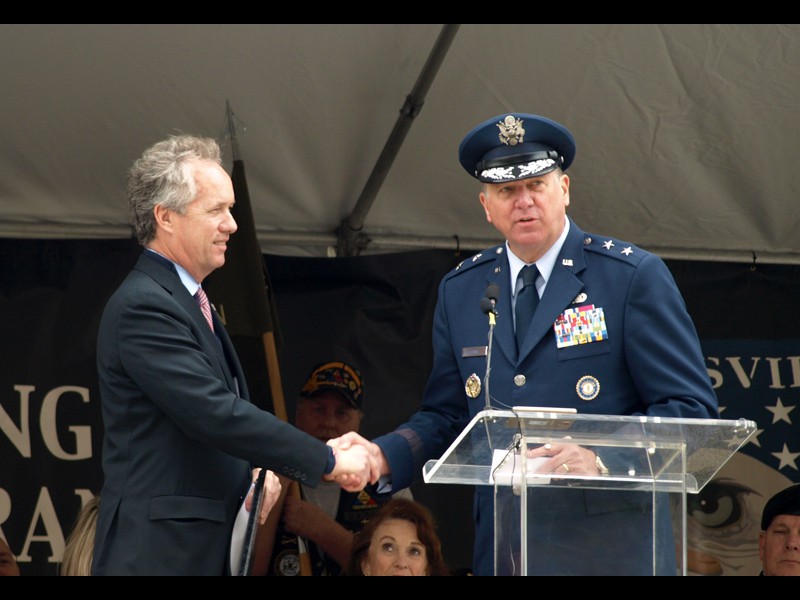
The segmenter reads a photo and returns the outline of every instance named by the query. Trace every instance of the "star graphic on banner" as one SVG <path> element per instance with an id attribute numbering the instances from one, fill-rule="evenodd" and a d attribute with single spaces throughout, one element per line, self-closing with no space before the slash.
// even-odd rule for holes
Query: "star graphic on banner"
<path id="1" fill-rule="evenodd" d="M 796 453 L 789 452 L 786 442 L 783 445 L 783 450 L 779 453 L 770 453 L 774 456 L 779 459 L 780 463 L 777 470 L 781 470 L 785 466 L 787 466 L 797 470 L 796 459 L 800 456 L 800 452 Z"/>
<path id="2" fill-rule="evenodd" d="M 784 407 L 780 398 L 777 398 L 777 402 L 775 406 L 771 407 L 769 406 L 765 406 L 765 408 L 774 414 L 772 424 L 774 424 L 780 421 L 784 421 L 791 425 L 792 423 L 789 417 L 789 414 L 796 406 L 788 406 Z"/>
<path id="3" fill-rule="evenodd" d="M 757 438 L 765 431 L 762 429 L 756 429 L 752 437 L 750 438 L 749 443 L 751 443 L 756 446 L 761 447 L 761 444 L 759 439 Z"/>

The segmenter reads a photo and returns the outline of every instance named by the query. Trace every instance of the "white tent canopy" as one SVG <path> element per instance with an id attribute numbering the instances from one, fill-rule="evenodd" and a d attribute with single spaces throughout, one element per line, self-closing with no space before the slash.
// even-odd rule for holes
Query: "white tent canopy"
<path id="1" fill-rule="evenodd" d="M 797 198 L 800 190 L 800 26 L 775 24 L 503 25 L 464 24 L 456 28 L 424 98 L 364 216 L 365 252 L 428 247 L 478 248 L 498 240 L 477 201 L 479 184 L 465 173 L 456 159 L 459 140 L 477 123 L 505 112 L 535 112 L 566 124 L 577 139 L 569 212 L 584 229 L 623 238 L 670 258 L 800 263 Z M 38 25 L 0 25 L 2 149 L 0 153 L 0 237 L 81 238 L 130 236 L 125 195 L 125 171 L 145 147 L 174 132 L 210 135 L 225 143 L 228 166 L 232 160 L 226 107 L 235 113 L 239 156 L 245 163 L 257 232 L 264 252 L 318 256 L 337 243 L 336 231 L 353 211 L 444 28 L 443 24 L 223 25 L 200 24 Z"/>

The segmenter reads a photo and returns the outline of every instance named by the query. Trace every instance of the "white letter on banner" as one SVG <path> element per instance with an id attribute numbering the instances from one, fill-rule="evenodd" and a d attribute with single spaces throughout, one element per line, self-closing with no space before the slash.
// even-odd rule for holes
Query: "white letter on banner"
<path id="1" fill-rule="evenodd" d="M 91 441 L 91 426 L 70 426 L 69 430 L 75 435 L 76 449 L 73 454 L 66 452 L 58 442 L 56 423 L 56 414 L 59 400 L 64 393 L 77 392 L 85 404 L 89 402 L 89 395 L 88 388 L 72 386 L 62 386 L 49 391 L 44 398 L 40 418 L 40 425 L 44 441 L 54 457 L 64 460 L 79 460 L 91 458 L 92 454 Z"/>
<path id="2" fill-rule="evenodd" d="M 48 542 L 52 551 L 48 559 L 49 564 L 59 562 L 63 557 L 65 542 L 64 534 L 54 508 L 49 492 L 46 487 L 42 487 L 21 554 L 17 557 L 18 561 L 28 563 L 33 561 L 29 553 L 31 542 Z M 40 516 L 47 535 L 34 535 Z"/>
<path id="3" fill-rule="evenodd" d="M 753 361 L 752 367 L 749 376 L 745 371 L 741 363 L 741 356 L 735 356 L 733 357 L 726 357 L 726 361 L 730 364 L 743 389 L 749 389 L 752 384 L 752 379 L 755 373 L 756 368 L 760 361 L 760 357 L 750 357 Z"/>
<path id="4" fill-rule="evenodd" d="M 719 388 L 723 383 L 724 380 L 721 372 L 719 369 L 715 369 L 707 368 L 707 372 L 712 381 L 712 387 L 715 389 Z M 712 362 L 715 366 L 719 366 L 720 362 L 717 357 L 707 357 L 707 361 Z"/>
<path id="5" fill-rule="evenodd" d="M 6 489 L 0 488 L 0 525 L 1 525 L 7 521 L 11 513 L 11 499 Z M 0 536 L 7 540 L 7 538 L 0 527 Z"/>
<path id="6" fill-rule="evenodd" d="M 31 458 L 31 444 L 29 422 L 29 395 L 35 389 L 34 386 L 26 386 L 20 385 L 13 388 L 20 393 L 20 427 L 17 428 L 5 410 L 0 406 L 0 429 L 18 450 L 23 457 Z"/>

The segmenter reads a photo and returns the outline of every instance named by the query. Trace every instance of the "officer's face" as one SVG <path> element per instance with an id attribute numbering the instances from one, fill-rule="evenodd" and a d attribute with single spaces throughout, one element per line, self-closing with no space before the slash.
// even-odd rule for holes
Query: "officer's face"
<path id="1" fill-rule="evenodd" d="M 560 236 L 564 229 L 566 208 L 569 204 L 569 177 L 558 169 L 542 176 L 504 183 L 486 183 L 479 197 L 487 219 L 508 240 L 512 251 L 528 263 L 538 260 Z"/>

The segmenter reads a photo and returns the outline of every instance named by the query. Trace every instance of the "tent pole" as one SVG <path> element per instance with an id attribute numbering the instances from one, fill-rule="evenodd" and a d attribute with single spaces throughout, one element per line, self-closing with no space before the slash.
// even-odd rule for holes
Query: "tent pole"
<path id="1" fill-rule="evenodd" d="M 337 256 L 356 256 L 366 247 L 367 238 L 360 233 L 367 215 L 388 172 L 409 130 L 413 120 L 420 112 L 427 92 L 445 56 L 460 25 L 456 24 L 444 24 L 442 29 L 411 93 L 408 95 L 393 129 L 349 217 L 342 222 L 337 230 Z"/>

